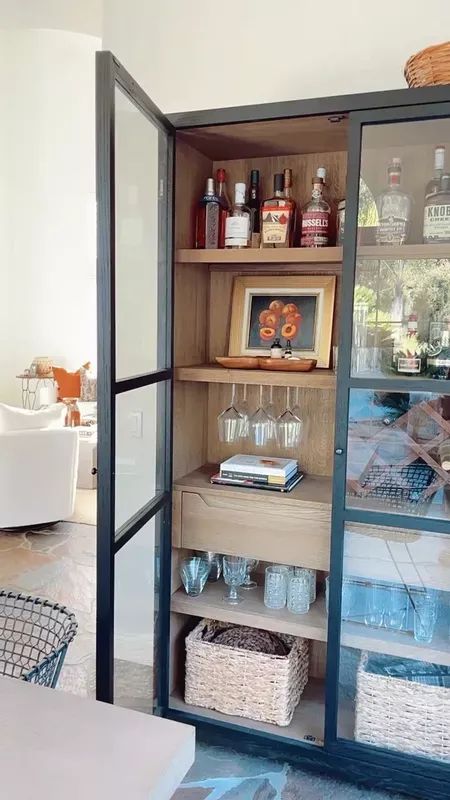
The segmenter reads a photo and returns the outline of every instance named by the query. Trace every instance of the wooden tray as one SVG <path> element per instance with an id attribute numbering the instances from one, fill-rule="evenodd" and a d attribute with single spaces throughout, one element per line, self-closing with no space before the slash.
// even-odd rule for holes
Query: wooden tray
<path id="1" fill-rule="evenodd" d="M 227 357 L 216 357 L 216 360 L 222 367 L 230 369 L 258 369 L 260 365 L 259 364 L 260 359 L 257 357 Z"/>
<path id="2" fill-rule="evenodd" d="M 310 359 L 282 359 L 262 358 L 258 358 L 260 368 L 264 370 L 279 371 L 301 372 L 313 370 L 316 366 L 318 360 Z"/>

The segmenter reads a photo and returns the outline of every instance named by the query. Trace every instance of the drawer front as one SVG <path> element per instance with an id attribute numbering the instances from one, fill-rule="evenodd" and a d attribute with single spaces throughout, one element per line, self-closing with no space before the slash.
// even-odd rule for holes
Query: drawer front
<path id="1" fill-rule="evenodd" d="M 220 494 L 183 492 L 181 514 L 181 547 L 257 558 L 261 560 L 309 567 L 322 570 L 329 570 L 331 511 L 329 507 L 316 504 L 286 505 L 268 502 L 263 499 L 224 499 Z"/>

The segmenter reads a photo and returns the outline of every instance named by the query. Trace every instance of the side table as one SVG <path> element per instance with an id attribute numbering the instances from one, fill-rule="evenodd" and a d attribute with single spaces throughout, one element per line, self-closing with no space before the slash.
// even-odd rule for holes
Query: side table
<path id="1" fill-rule="evenodd" d="M 55 379 L 51 376 L 45 376 L 45 377 L 24 373 L 16 376 L 21 382 L 22 404 L 24 409 L 32 410 L 36 409 L 37 398 L 39 397 L 40 389 L 44 387 L 53 387 L 55 383 Z"/>

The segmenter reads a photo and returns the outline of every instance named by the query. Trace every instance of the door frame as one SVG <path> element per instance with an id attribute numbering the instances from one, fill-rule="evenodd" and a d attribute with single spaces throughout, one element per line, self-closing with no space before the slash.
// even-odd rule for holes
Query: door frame
<path id="1" fill-rule="evenodd" d="M 96 52 L 96 130 L 97 252 L 98 426 L 97 561 L 96 693 L 97 699 L 112 703 L 114 694 L 114 604 L 115 554 L 151 519 L 161 511 L 159 523 L 159 585 L 155 599 L 158 620 L 155 632 L 155 651 L 158 655 L 156 713 L 161 712 L 168 705 L 168 680 L 169 654 L 167 645 L 170 617 L 170 599 L 171 549 L 173 347 L 173 235 L 174 139 L 175 129 L 110 51 Z M 116 381 L 115 270 L 115 92 L 116 86 L 157 127 L 167 136 L 164 152 L 164 175 L 159 177 L 159 193 L 164 207 L 159 219 L 158 237 L 161 243 L 163 236 L 166 256 L 163 261 L 158 258 L 158 293 L 161 284 L 165 302 L 164 329 L 158 331 L 158 356 L 163 356 L 165 365 L 162 369 Z M 159 383 L 164 387 L 164 436 L 158 443 L 157 452 L 164 465 L 164 487 L 116 532 L 115 527 L 115 398 L 122 393 Z"/>
<path id="2" fill-rule="evenodd" d="M 439 394 L 450 394 L 450 387 L 430 385 L 430 379 L 417 379 L 413 381 L 400 378 L 363 379 L 351 376 L 351 361 L 353 326 L 353 303 L 357 253 L 357 225 L 362 134 L 364 125 L 371 125 L 432 120 L 439 118 L 450 118 L 450 102 L 354 112 L 349 115 L 350 122 L 346 198 L 346 222 L 344 238 L 340 337 L 336 403 L 330 567 L 330 600 L 328 621 L 326 689 L 325 747 L 335 755 L 357 759 L 371 764 L 375 768 L 382 764 L 391 765 L 393 769 L 407 769 L 411 776 L 427 776 L 446 781 L 450 779 L 450 765 L 441 761 L 342 738 L 337 735 L 341 638 L 341 591 L 344 563 L 345 522 L 353 522 L 450 534 L 450 527 L 448 521 L 390 513 L 345 508 L 349 403 L 351 390 L 369 388 L 374 390 L 431 392 L 439 389 Z"/>

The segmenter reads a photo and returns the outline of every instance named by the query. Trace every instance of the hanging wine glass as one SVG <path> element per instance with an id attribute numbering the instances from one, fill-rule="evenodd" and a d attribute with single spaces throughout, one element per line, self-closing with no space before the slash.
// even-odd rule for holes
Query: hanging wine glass
<path id="1" fill-rule="evenodd" d="M 269 440 L 276 440 L 276 425 L 277 413 L 275 405 L 273 401 L 273 386 L 269 386 L 269 394 L 268 401 L 264 404 L 264 409 L 270 421 Z"/>
<path id="2" fill-rule="evenodd" d="M 219 441 L 223 443 L 235 443 L 240 439 L 241 433 L 242 419 L 241 415 L 237 409 L 235 404 L 236 400 L 236 388 L 235 384 L 232 384 L 232 393 L 230 406 L 219 415 L 217 419 L 218 427 Z"/>
<path id="3" fill-rule="evenodd" d="M 308 419 L 305 420 L 303 417 L 303 411 L 300 405 L 299 398 L 299 387 L 295 387 L 295 403 L 292 409 L 292 413 L 299 419 L 302 424 L 300 436 L 300 443 L 305 440 L 308 436 Z"/>
<path id="4" fill-rule="evenodd" d="M 264 447 L 269 440 L 271 421 L 263 407 L 262 394 L 263 387 L 261 384 L 260 389 L 260 393 L 259 406 L 256 412 L 250 417 L 249 424 L 249 431 L 251 440 L 255 447 Z"/>
<path id="5" fill-rule="evenodd" d="M 276 429 L 277 443 L 281 450 L 293 450 L 298 448 L 300 443 L 302 430 L 302 422 L 298 417 L 294 415 L 290 407 L 290 387 L 287 387 L 287 397 L 286 410 L 277 418 Z"/>
<path id="6" fill-rule="evenodd" d="M 249 434 L 249 420 L 250 412 L 249 405 L 247 397 L 247 384 L 243 384 L 243 393 L 241 398 L 237 400 L 236 404 L 236 408 L 242 417 L 240 434 L 240 438 L 248 438 Z"/>

